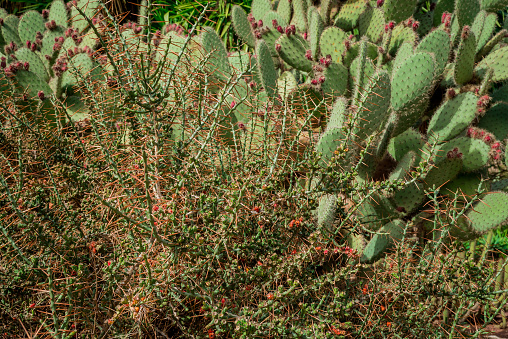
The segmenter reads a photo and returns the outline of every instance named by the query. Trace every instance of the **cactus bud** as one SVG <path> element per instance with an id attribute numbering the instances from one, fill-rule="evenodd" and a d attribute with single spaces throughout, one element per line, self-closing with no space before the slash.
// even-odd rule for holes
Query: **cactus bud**
<path id="1" fill-rule="evenodd" d="M 351 42 L 349 40 L 345 40 L 344 43 L 346 51 L 350 49 L 351 45 Z"/>
<path id="2" fill-rule="evenodd" d="M 324 76 L 320 76 L 322 77 L 319 77 L 318 82 L 322 84 L 323 83 L 324 83 L 326 79 Z"/>
<path id="3" fill-rule="evenodd" d="M 272 23 L 273 28 L 277 28 L 279 26 L 277 21 L 278 20 L 274 19 L 273 18 Z"/>
<path id="4" fill-rule="evenodd" d="M 407 27 L 411 27 L 413 23 L 413 19 L 411 18 L 410 18 L 403 24 Z"/>
<path id="5" fill-rule="evenodd" d="M 296 34 L 296 27 L 294 24 L 290 26 L 290 27 L 292 34 Z"/>
<path id="6" fill-rule="evenodd" d="M 377 0 L 376 4 L 378 8 L 383 6 L 384 2 L 384 0 Z"/>
<path id="7" fill-rule="evenodd" d="M 477 116 L 478 115 L 482 115 L 483 116 L 485 112 L 485 109 L 482 107 L 478 107 L 476 111 Z"/>
<path id="8" fill-rule="evenodd" d="M 482 107 L 486 107 L 492 98 L 487 95 L 485 95 L 481 97 L 480 98 L 477 102 L 477 106 Z"/>
<path id="9" fill-rule="evenodd" d="M 493 137 L 489 134 L 487 134 L 483 139 L 486 143 L 490 143 L 494 141 Z"/>
<path id="10" fill-rule="evenodd" d="M 348 39 L 352 41 L 354 38 L 354 34 L 350 34 L 348 37 Z"/>
<path id="11" fill-rule="evenodd" d="M 491 145 L 491 149 L 496 150 L 494 149 L 498 149 L 501 145 L 500 142 L 496 142 Z"/>
<path id="12" fill-rule="evenodd" d="M 6 61 L 4 57 L 2 57 L 2 60 L 0 62 L 0 66 L 1 68 L 5 68 L 6 66 Z"/>
<path id="13" fill-rule="evenodd" d="M 280 52 L 281 50 L 281 45 L 280 44 L 276 44 L 275 48 L 277 52 Z"/>
<path id="14" fill-rule="evenodd" d="M 255 19 L 252 14 L 253 13 L 249 13 L 247 17 L 248 21 L 251 23 L 255 22 Z"/>
<path id="15" fill-rule="evenodd" d="M 252 81 L 249 83 L 249 87 L 252 89 L 254 89 L 256 87 L 256 83 Z"/>
<path id="16" fill-rule="evenodd" d="M 312 79 L 311 82 L 312 85 L 318 85 L 318 80 L 316 79 Z"/>
<path id="17" fill-rule="evenodd" d="M 323 70 L 323 68 L 319 65 L 314 65 L 313 68 L 314 71 L 317 72 L 322 72 Z"/>
<path id="18" fill-rule="evenodd" d="M 400 213 L 405 213 L 406 211 L 406 209 L 402 206 L 400 206 L 395 209 Z"/>
<path id="19" fill-rule="evenodd" d="M 56 24 L 55 20 L 51 20 L 51 21 L 45 23 L 45 27 L 49 30 L 54 30 L 56 28 Z"/>
<path id="20" fill-rule="evenodd" d="M 28 40 L 26 42 L 26 47 L 29 48 L 30 48 L 32 43 L 30 42 L 32 41 Z"/>
<path id="21" fill-rule="evenodd" d="M 23 65 L 24 69 L 27 71 L 29 71 L 29 62 L 25 62 Z"/>
<path id="22" fill-rule="evenodd" d="M 396 24 L 392 21 L 391 20 L 388 24 L 389 29 L 392 30 L 394 29 L 395 25 Z"/>
<path id="23" fill-rule="evenodd" d="M 9 55 L 12 51 L 9 45 L 5 45 L 4 48 L 4 50 L 5 54 Z"/>
<path id="24" fill-rule="evenodd" d="M 308 34 L 309 33 L 305 32 L 303 34 L 303 39 L 306 40 L 308 39 Z"/>
<path id="25" fill-rule="evenodd" d="M 238 122 L 238 126 L 240 130 L 245 131 L 246 129 L 246 127 L 244 123 L 242 122 Z"/>
<path id="26" fill-rule="evenodd" d="M 378 53 L 383 54 L 385 53 L 385 51 L 383 47 L 381 46 L 379 46 L 378 49 Z"/>
<path id="27" fill-rule="evenodd" d="M 284 29 L 280 26 L 277 26 L 277 31 L 282 34 L 283 32 L 284 34 Z"/>
<path id="28" fill-rule="evenodd" d="M 468 129 L 466 133 L 467 136 L 470 137 L 474 138 L 476 135 L 476 130 L 472 127 L 468 128 Z"/>
<path id="29" fill-rule="evenodd" d="M 413 30 L 416 31 L 418 30 L 420 23 L 417 21 L 415 21 L 412 26 Z"/>
<path id="30" fill-rule="evenodd" d="M 257 22 L 258 27 L 263 27 L 263 21 L 262 20 L 258 20 L 258 24 Z"/>
<path id="31" fill-rule="evenodd" d="M 41 13 L 43 18 L 46 19 L 49 17 L 49 10 L 45 9 L 41 11 L 43 12 Z"/>
<path id="32" fill-rule="evenodd" d="M 230 105 L 230 109 L 234 109 L 236 105 L 236 101 L 232 101 Z"/>
<path id="33" fill-rule="evenodd" d="M 462 30 L 461 37 L 461 39 L 465 40 L 465 38 L 466 40 L 469 36 L 471 30 L 470 27 L 471 26 L 465 25 Z"/>
<path id="34" fill-rule="evenodd" d="M 441 19 L 441 23 L 445 23 L 445 21 L 446 21 L 449 14 L 449 13 L 445 11 L 446 12 L 443 12 Z"/>
<path id="35" fill-rule="evenodd" d="M 44 101 L 45 97 L 45 96 L 43 91 L 39 91 L 37 95 L 40 100 L 43 101 Z"/>
<path id="36" fill-rule="evenodd" d="M 257 29 L 258 28 L 258 24 L 255 22 L 254 21 L 251 25 L 252 29 Z"/>
<path id="37" fill-rule="evenodd" d="M 62 46 L 58 43 L 55 43 L 53 46 L 53 51 L 59 51 L 61 47 Z"/>
<path id="38" fill-rule="evenodd" d="M 257 39 L 261 39 L 262 38 L 262 34 L 258 31 L 257 32 L 256 30 L 255 35 Z"/>
<path id="39" fill-rule="evenodd" d="M 449 88 L 446 92 L 446 99 L 449 100 L 453 99 L 456 95 L 456 93 L 454 89 L 453 88 Z"/>
<path id="40" fill-rule="evenodd" d="M 311 50 L 307 50 L 305 56 L 305 58 L 311 61 L 312 61 L 312 55 Z"/>

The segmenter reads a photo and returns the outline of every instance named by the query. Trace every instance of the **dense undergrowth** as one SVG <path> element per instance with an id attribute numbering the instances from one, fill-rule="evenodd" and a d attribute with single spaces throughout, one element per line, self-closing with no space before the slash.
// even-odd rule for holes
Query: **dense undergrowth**
<path id="1" fill-rule="evenodd" d="M 425 338 L 477 336 L 488 323 L 505 322 L 504 311 L 506 297 L 504 256 L 478 247 L 467 251 L 463 244 L 447 241 L 411 225 L 404 229 L 402 238 L 386 257 L 372 264 L 359 263 L 360 254 L 351 248 L 346 235 L 357 228 L 342 200 L 335 223 L 340 231 L 332 232 L 317 224 L 315 213 L 321 193 L 334 191 L 346 196 L 363 194 L 373 188 L 348 185 L 352 178 L 337 178 L 337 165 L 319 166 L 320 155 L 300 138 L 302 119 L 310 121 L 308 110 L 293 103 L 267 105 L 254 97 L 236 97 L 233 105 L 226 94 L 233 91 L 236 79 L 250 71 L 235 70 L 235 75 L 224 81 L 213 76 L 209 63 L 211 56 L 191 40 L 196 28 L 172 50 L 149 35 L 146 49 L 133 37 L 130 44 L 104 8 L 97 61 L 106 55 L 105 69 L 110 72 L 103 80 L 73 69 L 79 80 L 78 86 L 68 90 L 80 94 L 86 119 L 69 119 L 68 111 L 60 98 L 29 99 L 1 72 L 0 193 L 0 332 L 8 337 L 69 338 L 284 338 Z M 460 215 L 466 208 L 439 194 L 439 189 L 428 192 L 428 209 L 435 230 L 446 232 L 451 226 L 438 215 L 444 204 L 450 214 Z M 247 103 L 258 118 L 257 125 L 228 129 L 229 110 Z M 332 178 L 342 185 L 328 184 L 326 188 L 310 182 Z"/>

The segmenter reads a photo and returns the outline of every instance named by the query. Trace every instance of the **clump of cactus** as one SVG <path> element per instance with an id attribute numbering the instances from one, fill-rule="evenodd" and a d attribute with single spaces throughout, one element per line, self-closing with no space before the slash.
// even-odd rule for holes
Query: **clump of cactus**
<path id="1" fill-rule="evenodd" d="M 451 222 L 451 234 L 462 241 L 474 239 L 508 222 L 508 196 L 504 177 L 508 163 L 505 153 L 508 137 L 508 119 L 504 113 L 508 104 L 507 87 L 498 85 L 508 79 L 508 47 L 503 40 L 507 34 L 506 28 L 496 33 L 496 11 L 505 6 L 505 1 L 456 0 L 439 1 L 426 8 L 426 3 L 414 0 L 394 1 L 349 1 L 340 5 L 336 14 L 331 16 L 333 1 L 322 1 L 319 8 L 304 0 L 281 0 L 275 7 L 270 0 L 254 0 L 249 15 L 239 5 L 233 8 L 232 19 L 235 32 L 256 54 L 243 54 L 245 76 L 235 84 L 238 94 L 230 99 L 230 103 L 253 92 L 264 105 L 283 105 L 288 101 L 307 99 L 315 119 L 310 126 L 301 126 L 317 137 L 316 149 L 321 155 L 321 166 L 355 174 L 349 179 L 350 192 L 372 192 L 367 195 L 354 193 L 347 197 L 327 192 L 321 196 L 317 215 L 319 224 L 333 234 L 341 233 L 350 237 L 363 262 L 375 261 L 413 226 L 423 225 L 427 232 L 434 232 L 432 218 L 448 218 L 445 213 L 439 216 L 428 214 L 427 193 L 440 188 L 440 193 L 467 207 L 467 212 Z M 233 61 L 214 32 L 210 29 L 202 34 L 201 41 L 206 51 L 211 54 L 209 64 L 218 79 L 225 81 L 234 74 Z M 237 107 L 231 117 L 232 130 L 252 123 L 256 117 L 247 107 Z M 354 228 L 337 227 L 336 216 L 341 209 L 356 221 Z M 318 190 L 335 186 L 331 176 L 313 187 Z M 434 210 L 446 210 L 444 202 Z"/>
<path id="2" fill-rule="evenodd" d="M 72 88 L 79 83 L 74 72 L 77 71 L 84 75 L 92 73 L 99 79 L 101 73 L 95 53 L 98 41 L 95 31 L 89 28 L 89 23 L 85 16 L 96 24 L 101 18 L 98 14 L 99 1 L 93 0 L 72 1 L 65 3 L 61 0 L 54 0 L 49 8 L 41 13 L 34 11 L 28 11 L 21 16 L 9 15 L 4 11 L 0 12 L 1 24 L 0 34 L 1 66 L 7 78 L 11 80 L 19 92 L 24 93 L 24 99 L 36 99 L 45 100 L 53 95 L 58 99 L 63 100 L 72 115 L 78 109 L 83 107 L 79 103 L 79 95 Z M 72 119 L 81 119 L 84 114 L 76 114 Z"/>

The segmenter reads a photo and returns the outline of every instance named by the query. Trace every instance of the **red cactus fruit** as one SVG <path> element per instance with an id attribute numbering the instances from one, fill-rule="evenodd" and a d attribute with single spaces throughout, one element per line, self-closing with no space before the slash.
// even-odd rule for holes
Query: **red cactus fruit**
<path id="1" fill-rule="evenodd" d="M 278 27 L 278 23 L 276 19 L 273 19 L 272 21 L 272 25 L 275 29 L 276 28 Z"/>
<path id="2" fill-rule="evenodd" d="M 281 45 L 280 44 L 276 44 L 275 48 L 277 52 L 280 52 L 281 50 Z"/>
<path id="3" fill-rule="evenodd" d="M 318 85 L 318 80 L 316 79 L 312 79 L 311 82 L 312 85 Z"/>
<path id="4" fill-rule="evenodd" d="M 305 58 L 312 61 L 312 55 L 311 50 L 307 50 L 305 56 Z"/>
<path id="5" fill-rule="evenodd" d="M 277 26 L 277 31 L 282 34 L 283 32 L 284 34 L 284 29 L 280 26 Z"/>
<path id="6" fill-rule="evenodd" d="M 40 100 L 43 101 L 45 98 L 44 92 L 43 91 L 39 91 L 37 95 Z"/>
<path id="7" fill-rule="evenodd" d="M 384 0 L 377 0 L 376 4 L 378 8 L 382 6 L 383 6 L 384 2 Z"/>

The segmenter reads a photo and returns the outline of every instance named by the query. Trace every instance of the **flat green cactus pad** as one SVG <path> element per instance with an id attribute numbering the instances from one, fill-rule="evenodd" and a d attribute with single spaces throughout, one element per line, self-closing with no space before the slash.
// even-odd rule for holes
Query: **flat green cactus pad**
<path id="1" fill-rule="evenodd" d="M 289 93 L 296 89 L 298 84 L 292 73 L 288 71 L 286 71 L 281 74 L 281 76 L 277 79 L 277 83 L 278 93 L 284 101 L 288 97 Z"/>
<path id="2" fill-rule="evenodd" d="M 508 80 L 508 46 L 497 49 L 491 53 L 480 62 L 475 69 L 475 71 L 481 78 L 485 74 L 488 68 L 492 68 L 494 72 L 492 80 L 496 82 L 501 81 Z"/>
<path id="3" fill-rule="evenodd" d="M 344 42 L 348 37 L 347 33 L 341 29 L 337 27 L 329 27 L 324 30 L 321 36 L 320 41 L 320 47 L 322 55 L 331 55 L 333 61 L 337 63 L 341 63 L 342 59 L 342 55 L 345 50 Z"/>
<path id="4" fill-rule="evenodd" d="M 42 91 L 47 99 L 53 92 L 47 82 L 44 81 L 39 78 L 36 73 L 30 71 L 20 70 L 16 73 L 15 80 L 20 91 L 27 90 L 30 98 L 37 98 L 38 92 Z"/>
<path id="5" fill-rule="evenodd" d="M 418 1 L 416 0 L 385 0 L 383 7 L 387 21 L 394 21 L 396 24 L 412 16 L 416 9 Z"/>
<path id="6" fill-rule="evenodd" d="M 505 9 L 508 4 L 508 0 L 481 0 L 481 8 L 489 12 L 496 12 Z"/>
<path id="7" fill-rule="evenodd" d="M 476 116 L 477 103 L 478 99 L 472 92 L 466 92 L 458 95 L 454 98 L 443 103 L 434 114 L 429 123 L 428 130 L 428 134 L 430 138 L 435 138 L 439 141 L 447 141 L 457 136 L 461 132 L 466 129 L 469 124 L 473 121 Z"/>
<path id="8" fill-rule="evenodd" d="M 276 70 L 269 50 L 267 44 L 263 40 L 259 40 L 256 45 L 257 63 L 258 67 L 261 77 L 262 84 L 267 95 L 270 99 L 274 99 L 277 92 L 277 82 L 278 74 Z"/>
<path id="9" fill-rule="evenodd" d="M 368 6 L 367 2 L 362 0 L 349 0 L 340 8 L 339 12 L 335 18 L 335 22 L 334 25 L 341 28 L 345 30 L 351 30 L 358 25 L 359 19 L 363 12 L 367 10 Z"/>
<path id="10" fill-rule="evenodd" d="M 477 190 L 481 182 L 481 174 L 475 173 L 466 173 L 458 175 L 454 180 L 449 182 L 441 188 L 441 193 L 448 196 L 450 198 L 454 198 L 456 192 L 459 200 L 464 201 L 465 199 L 470 200 L 476 193 L 477 195 Z M 490 186 L 488 182 L 484 182 L 483 187 L 488 187 Z"/>
<path id="11" fill-rule="evenodd" d="M 372 262 L 380 258 L 389 248 L 393 246 L 395 240 L 400 240 L 403 238 L 405 226 L 405 222 L 399 219 L 396 219 L 384 225 L 372 238 L 367 244 L 364 249 L 362 255 L 360 259 L 361 262 Z"/>
<path id="12" fill-rule="evenodd" d="M 324 70 L 324 74 L 325 80 L 322 85 L 322 89 L 325 94 L 330 95 L 335 97 L 345 95 L 348 88 L 348 71 L 346 67 L 341 64 L 333 63 Z"/>
<path id="13" fill-rule="evenodd" d="M 50 10 L 48 18 L 48 22 L 54 20 L 57 25 L 67 28 L 69 24 L 68 22 L 69 20 L 69 16 L 67 11 L 66 6 L 63 0 L 53 0 L 51 6 L 50 5 Z"/>
<path id="14" fill-rule="evenodd" d="M 415 52 L 424 52 L 433 53 L 435 58 L 436 64 L 436 77 L 439 77 L 443 72 L 448 62 L 451 48 L 451 43 L 449 35 L 445 31 L 440 29 L 436 29 L 424 37 L 422 41 L 418 45 Z"/>
<path id="15" fill-rule="evenodd" d="M 417 131 L 413 129 L 409 129 L 404 132 L 391 139 L 388 146 L 388 152 L 396 162 L 401 161 L 405 154 L 411 151 L 413 151 L 420 157 L 424 145 L 423 136 Z"/>
<path id="16" fill-rule="evenodd" d="M 454 73 L 454 79 L 456 84 L 460 85 L 464 84 L 468 82 L 472 79 L 473 75 L 473 71 L 475 62 L 476 46 L 477 46 L 475 36 L 473 32 L 469 32 L 469 34 L 467 34 L 462 38 L 458 48 L 455 62 Z"/>
<path id="17" fill-rule="evenodd" d="M 29 70 L 33 72 L 38 75 L 41 80 L 47 82 L 49 81 L 49 75 L 43 62 L 36 53 L 32 51 L 25 47 L 19 49 L 15 52 L 16 58 L 20 61 L 29 63 Z"/>
<path id="18" fill-rule="evenodd" d="M 247 18 L 247 15 L 243 8 L 237 5 L 234 5 L 232 11 L 231 16 L 234 29 L 237 35 L 246 43 L 251 47 L 255 47 L 255 39 L 254 35 L 252 31 L 251 25 Z"/>
<path id="19" fill-rule="evenodd" d="M 24 13 L 20 21 L 19 20 L 18 33 L 19 37 L 22 43 L 26 43 L 27 41 L 35 42 L 36 32 L 44 32 L 45 28 L 45 24 L 44 20 L 41 15 L 41 14 L 35 11 L 29 11 Z"/>
<path id="20" fill-rule="evenodd" d="M 293 35 L 289 36 L 283 34 L 275 43 L 281 45 L 281 49 L 279 53 L 282 59 L 290 65 L 295 68 L 309 73 L 312 69 L 312 64 L 310 60 L 306 59 L 305 55 L 310 46 L 308 44 L 304 39 L 297 35 Z"/>
<path id="21" fill-rule="evenodd" d="M 475 205 L 474 209 L 468 212 L 467 215 L 471 227 L 476 233 L 483 234 L 494 228 L 505 224 L 508 220 L 508 194 L 503 192 L 494 192 L 496 193 L 487 194 L 480 202 Z"/>
<path id="22" fill-rule="evenodd" d="M 487 111 L 484 117 L 482 117 L 478 125 L 478 127 L 486 130 L 494 134 L 497 140 L 503 140 L 508 138 L 508 103 L 501 102 L 494 105 Z"/>
<path id="23" fill-rule="evenodd" d="M 419 105 L 426 100 L 434 78 L 435 64 L 433 57 L 427 53 L 416 53 L 405 60 L 399 69 L 395 70 L 392 79 L 392 90 L 391 105 L 395 111 L 405 111 Z"/>
<path id="24" fill-rule="evenodd" d="M 332 231 L 333 221 L 334 223 L 336 213 L 337 203 L 337 196 L 332 194 L 324 194 L 319 200 L 319 205 L 317 211 L 318 221 L 318 225 L 326 228 L 330 231 Z"/>
<path id="25" fill-rule="evenodd" d="M 377 8 L 369 8 L 360 16 L 359 23 L 359 31 L 362 36 L 367 36 L 372 43 L 378 43 L 382 39 L 384 32 L 385 20 L 384 13 L 381 9 Z"/>
<path id="26" fill-rule="evenodd" d="M 8 43 L 13 42 L 16 43 L 20 48 L 23 43 L 18 35 L 18 31 L 19 19 L 17 16 L 13 15 L 8 15 L 8 16 L 4 18 L 4 21 L 2 26 L 1 27 L 2 35 L 6 44 L 10 44 Z"/>
<path id="27" fill-rule="evenodd" d="M 472 25 L 478 12 L 481 10 L 479 0 L 456 0 L 455 5 L 455 13 L 457 17 L 460 29 L 465 25 Z"/>
<path id="28" fill-rule="evenodd" d="M 447 153 L 457 147 L 459 151 L 463 154 L 462 160 L 463 162 L 463 166 L 462 170 L 465 172 L 470 172 L 478 170 L 485 166 L 487 164 L 489 157 L 490 146 L 484 142 L 484 141 L 467 137 L 458 137 L 436 148 L 436 153 L 432 158 L 438 165 L 440 161 L 439 159 L 446 159 Z"/>
<path id="29" fill-rule="evenodd" d="M 227 52 L 222 42 L 222 41 L 213 28 L 209 27 L 205 27 L 202 36 L 202 40 L 203 46 L 206 52 L 210 54 L 210 57 L 208 61 L 208 67 L 211 72 L 219 79 L 223 81 L 227 81 L 231 75 L 231 69 L 227 57 Z"/>
<path id="30" fill-rule="evenodd" d="M 393 56 L 396 55 L 399 48 L 402 44 L 406 42 L 411 44 L 415 47 L 417 40 L 417 35 L 412 28 L 399 24 L 394 28 L 392 32 L 392 36 L 388 48 L 388 53 Z"/>

